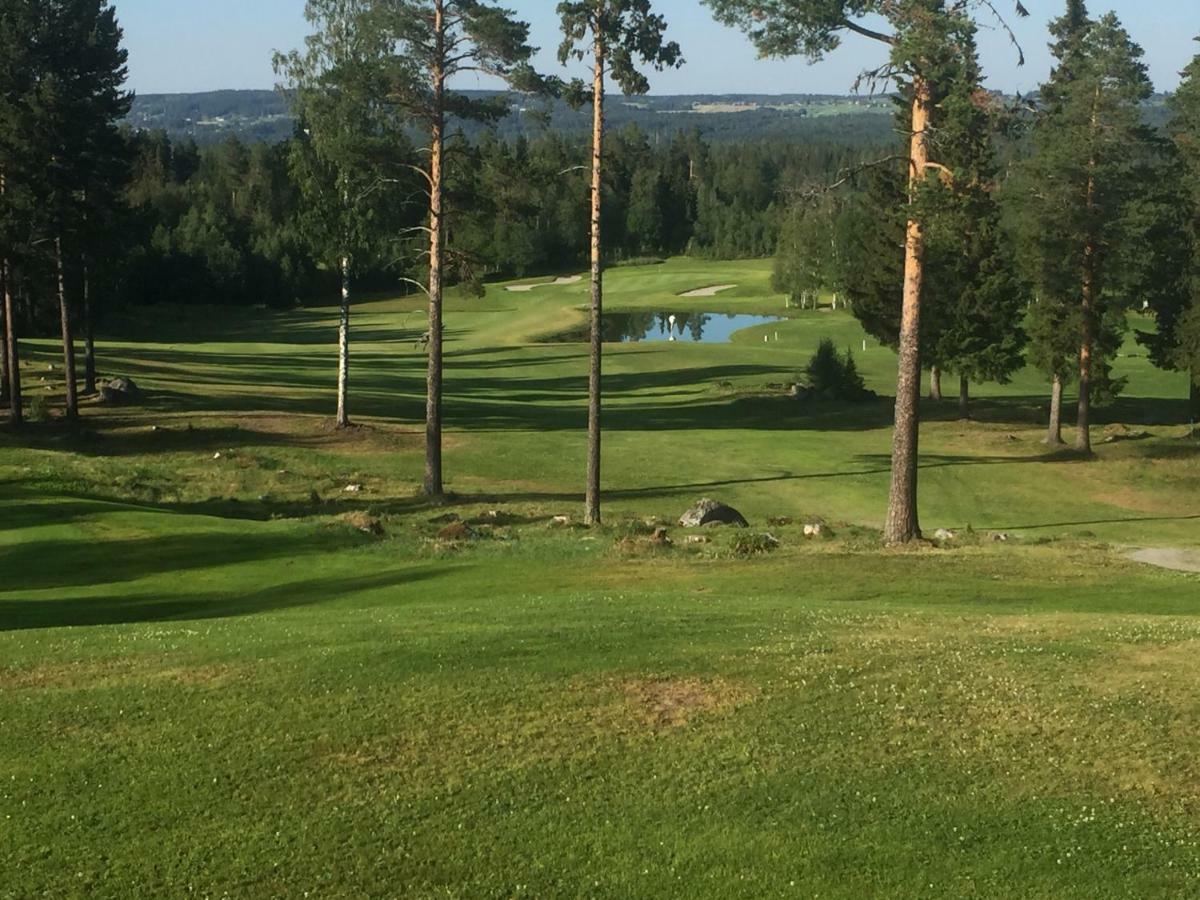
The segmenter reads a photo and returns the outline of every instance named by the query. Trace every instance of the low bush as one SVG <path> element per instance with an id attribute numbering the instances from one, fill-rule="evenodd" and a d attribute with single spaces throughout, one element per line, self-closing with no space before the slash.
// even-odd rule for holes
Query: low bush
<path id="1" fill-rule="evenodd" d="M 809 362 L 804 374 L 807 392 L 800 395 L 823 400 L 857 402 L 873 397 L 872 392 L 868 391 L 856 365 L 852 352 L 848 348 L 845 355 L 840 354 L 831 339 L 822 340 L 816 352 Z"/>

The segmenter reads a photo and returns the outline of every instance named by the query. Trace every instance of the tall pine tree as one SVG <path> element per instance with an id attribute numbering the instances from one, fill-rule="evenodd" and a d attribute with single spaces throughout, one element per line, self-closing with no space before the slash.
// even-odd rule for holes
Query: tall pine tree
<path id="1" fill-rule="evenodd" d="M 902 313 L 898 344 L 899 359 L 892 455 L 892 477 L 884 537 L 890 543 L 905 543 L 921 537 L 917 506 L 921 320 L 926 268 L 926 224 L 920 208 L 920 194 L 937 162 L 931 155 L 930 129 L 936 125 L 935 94 L 943 90 L 942 83 L 966 48 L 965 36 L 974 31 L 969 11 L 974 5 L 995 12 L 993 3 L 952 3 L 938 0 L 705 0 L 720 21 L 744 28 L 763 55 L 781 57 L 802 54 L 814 60 L 837 48 L 848 32 L 885 43 L 890 49 L 890 63 L 879 72 L 900 81 L 911 104 L 908 178 L 910 207 L 905 229 Z M 890 31 L 879 31 L 871 16 L 882 16 Z M 1019 15 L 1025 10 L 1017 3 Z"/>
<path id="2" fill-rule="evenodd" d="M 452 89 L 449 82 L 466 73 L 486 73 L 521 91 L 543 90 L 545 85 L 528 64 L 535 50 L 528 43 L 529 28 L 514 13 L 487 0 L 374 0 L 361 26 L 372 39 L 383 42 L 389 50 L 384 83 L 386 102 L 425 134 L 424 162 L 416 167 L 428 195 L 427 254 L 427 280 L 421 287 L 429 300 L 428 359 L 426 385 L 426 453 L 423 493 L 436 499 L 444 495 L 442 455 L 444 346 L 443 301 L 447 275 L 447 222 L 446 159 L 448 127 L 452 119 L 493 123 L 509 111 L 506 99 L 480 99 Z"/>
<path id="3" fill-rule="evenodd" d="M 567 0 L 558 5 L 564 36 L 559 53 L 560 60 L 590 59 L 592 70 L 591 85 L 577 83 L 571 86 L 570 98 L 577 103 L 591 102 L 593 115 L 591 175 L 590 271 L 591 281 L 588 429 L 585 522 L 591 526 L 601 522 L 602 311 L 604 244 L 602 232 L 604 208 L 603 200 L 605 128 L 605 102 L 607 83 L 610 78 L 628 95 L 645 94 L 650 85 L 638 66 L 647 64 L 659 69 L 680 64 L 680 47 L 664 39 L 667 24 L 663 16 L 652 13 L 650 0 Z"/>

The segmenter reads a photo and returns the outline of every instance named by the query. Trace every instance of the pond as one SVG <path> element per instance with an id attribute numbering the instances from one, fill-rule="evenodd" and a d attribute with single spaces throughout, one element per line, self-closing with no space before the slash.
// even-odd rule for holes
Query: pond
<path id="1" fill-rule="evenodd" d="M 733 333 L 751 327 L 784 321 L 778 317 L 741 314 L 706 313 L 661 313 L 638 312 L 634 313 L 610 313 L 603 316 L 602 330 L 604 343 L 666 342 L 673 341 L 704 343 L 730 343 Z M 553 337 L 554 342 L 581 342 L 589 340 L 589 329 L 584 327 Z"/>

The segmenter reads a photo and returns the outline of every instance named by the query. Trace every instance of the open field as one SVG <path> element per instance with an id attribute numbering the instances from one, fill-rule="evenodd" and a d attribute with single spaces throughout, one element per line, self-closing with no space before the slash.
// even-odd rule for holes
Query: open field
<path id="1" fill-rule="evenodd" d="M 769 263 L 671 262 L 610 271 L 606 299 L 611 311 L 760 313 L 792 318 L 737 334 L 732 344 L 630 344 L 607 352 L 606 528 L 553 527 L 552 517 L 581 513 L 587 348 L 546 340 L 581 324 L 586 282 L 451 301 L 447 319 L 447 476 L 454 503 L 431 509 L 414 493 L 422 467 L 423 317 L 416 299 L 372 302 L 356 309 L 351 432 L 331 430 L 333 312 L 145 311 L 101 343 L 101 371 L 132 376 L 149 394 L 141 407 L 88 407 L 80 434 L 52 421 L 0 434 L 0 898 L 81 897 L 1190 896 L 1200 892 L 1200 577 L 1128 560 L 1132 548 L 1200 549 L 1200 445 L 1185 436 L 1185 379 L 1154 370 L 1131 340 L 1118 366 L 1131 388 L 1101 419 L 1151 436 L 1102 444 L 1094 463 L 1045 455 L 1042 383 L 1033 373 L 977 390 L 974 422 L 959 422 L 954 402 L 925 407 L 921 521 L 961 533 L 952 546 L 891 552 L 878 546 L 888 478 L 890 400 L 848 408 L 797 404 L 785 391 L 825 335 L 853 349 L 870 388 L 889 394 L 895 356 L 868 344 L 849 313 L 788 310 L 769 290 Z M 648 545 L 645 520 L 672 520 L 702 495 L 728 501 L 782 542 L 774 554 L 743 558 L 720 530 L 705 544 Z M 57 398 L 54 344 L 27 342 L 27 391 Z M 475 540 L 436 537 L 450 514 L 472 522 Z M 809 516 L 831 523 L 831 538 L 806 542 L 801 527 Z M 711 298 L 678 296 L 714 285 L 738 285 Z"/>

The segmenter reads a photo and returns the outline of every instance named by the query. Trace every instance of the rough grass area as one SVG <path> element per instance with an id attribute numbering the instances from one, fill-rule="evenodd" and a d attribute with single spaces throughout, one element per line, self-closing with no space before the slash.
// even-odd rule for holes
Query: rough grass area
<path id="1" fill-rule="evenodd" d="M 158 314 L 116 325 L 100 346 L 103 371 L 133 376 L 149 393 L 140 407 L 89 407 L 78 431 L 53 418 L 0 440 L 0 898 L 55 897 L 1062 897 L 1195 896 L 1200 886 L 1200 577 L 1131 561 L 1132 548 L 1200 548 L 1200 457 L 1184 426 L 1183 381 L 1154 371 L 1131 342 L 1117 369 L 1131 378 L 1129 395 L 1101 418 L 1151 435 L 1099 444 L 1099 459 L 1087 463 L 1041 446 L 1041 384 L 1031 372 L 1002 388 L 980 388 L 973 422 L 956 421 L 956 403 L 927 404 L 922 477 L 924 526 L 956 532 L 941 544 L 887 552 L 876 537 L 886 491 L 889 401 L 847 407 L 797 404 L 785 390 L 824 336 L 853 349 L 870 388 L 886 395 L 895 357 L 869 345 L 846 313 L 783 311 L 764 264 L 674 261 L 610 273 L 611 307 L 672 312 L 688 289 L 735 283 L 713 309 L 791 315 L 768 343 L 753 329 L 728 345 L 614 346 L 608 359 L 607 526 L 580 528 L 586 349 L 536 339 L 578 326 L 587 285 L 563 284 L 451 303 L 447 451 L 450 503 L 431 508 L 415 491 L 422 463 L 420 318 L 415 301 L 375 301 L 355 311 L 354 430 L 331 429 L 333 312 Z M 690 534 L 673 523 L 701 495 L 738 506 L 753 527 Z M 51 343 L 28 342 L 26 384 L 54 404 L 62 390 Z"/>

